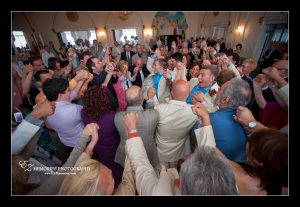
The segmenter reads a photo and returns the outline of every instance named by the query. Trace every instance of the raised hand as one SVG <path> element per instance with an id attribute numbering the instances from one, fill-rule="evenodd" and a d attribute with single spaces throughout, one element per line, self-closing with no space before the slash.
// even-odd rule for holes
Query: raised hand
<path id="1" fill-rule="evenodd" d="M 46 99 L 36 105 L 31 113 L 32 116 L 39 119 L 45 117 L 52 115 L 55 111 L 56 106 L 55 102 L 50 102 Z"/>
<path id="2" fill-rule="evenodd" d="M 203 60 L 203 63 L 201 64 L 206 65 L 211 65 L 211 62 L 208 60 Z"/>
<path id="3" fill-rule="evenodd" d="M 257 78 L 254 78 L 253 83 L 254 87 L 258 87 L 261 88 L 265 83 L 266 85 L 266 79 L 264 75 L 263 74 L 259 74 L 255 77 Z"/>
<path id="4" fill-rule="evenodd" d="M 193 113 L 199 117 L 204 117 L 209 115 L 209 114 L 207 110 L 204 105 L 198 102 L 199 103 L 197 103 L 191 108 Z"/>
<path id="5" fill-rule="evenodd" d="M 156 48 L 155 53 L 154 53 L 158 60 L 159 58 L 160 60 L 161 54 L 161 53 L 159 49 L 160 48 Z"/>
<path id="6" fill-rule="evenodd" d="M 98 140 L 98 132 L 99 128 L 98 124 L 94 123 L 89 123 L 91 124 L 87 124 L 84 129 L 82 133 L 83 136 L 87 137 L 92 136 L 92 140 L 95 142 L 99 141 Z"/>
<path id="7" fill-rule="evenodd" d="M 174 41 L 172 41 L 171 46 L 173 49 L 174 50 L 176 50 L 176 42 Z"/>
<path id="8" fill-rule="evenodd" d="M 245 107 L 239 106 L 236 111 L 236 115 L 233 115 L 233 119 L 241 124 L 241 125 L 246 126 L 247 126 L 249 122 L 254 121 L 255 119 L 252 113 L 249 109 Z"/>
<path id="9" fill-rule="evenodd" d="M 99 128 L 98 124 L 94 123 L 91 123 L 87 125 L 86 126 L 81 134 L 86 137 L 90 137 L 91 135 L 91 140 L 87 147 L 86 148 L 84 152 L 90 156 L 91 158 L 93 154 L 93 150 L 95 146 L 98 141 L 99 137 L 98 132 Z"/>
<path id="10" fill-rule="evenodd" d="M 201 125 L 202 127 L 210 125 L 210 119 L 209 114 L 207 110 L 204 105 L 200 103 L 196 103 L 191 109 L 192 109 L 192 112 L 200 118 L 201 118 Z"/>
<path id="11" fill-rule="evenodd" d="M 90 73 L 89 72 L 87 81 L 90 82 L 92 79 L 93 81 L 94 76 Z"/>
<path id="12" fill-rule="evenodd" d="M 155 88 L 151 87 L 150 87 L 147 92 L 148 99 L 153 99 L 154 95 L 155 97 L 156 92 Z"/>
<path id="13" fill-rule="evenodd" d="M 197 92 L 193 94 L 192 99 L 192 104 L 196 104 L 198 102 L 203 102 L 205 100 L 204 97 L 205 95 L 204 94 L 200 92 Z"/>
<path id="14" fill-rule="evenodd" d="M 75 54 L 75 50 L 74 49 L 70 47 L 68 50 L 68 54 L 70 58 L 71 57 Z"/>
<path id="15" fill-rule="evenodd" d="M 134 75 L 138 73 L 139 72 L 139 68 L 137 67 L 135 67 L 133 71 Z"/>
<path id="16" fill-rule="evenodd" d="M 137 126 L 138 117 L 137 113 L 133 112 L 129 112 L 124 115 L 123 121 L 125 129 L 127 132 L 131 130 L 135 130 L 137 129 L 136 125 Z"/>
<path id="17" fill-rule="evenodd" d="M 270 67 L 263 69 L 262 72 L 269 77 L 275 80 L 277 80 L 281 78 L 281 77 L 277 68 L 273 67 Z"/>
<path id="18" fill-rule="evenodd" d="M 163 72 L 163 76 L 165 79 L 169 79 L 171 76 L 169 72 L 165 71 Z"/>

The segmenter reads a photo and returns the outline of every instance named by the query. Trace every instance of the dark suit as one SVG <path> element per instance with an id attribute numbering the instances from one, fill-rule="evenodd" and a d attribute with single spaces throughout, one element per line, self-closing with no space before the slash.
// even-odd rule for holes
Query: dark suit
<path id="1" fill-rule="evenodd" d="M 110 93 L 108 93 L 108 98 L 111 105 L 112 110 L 115 111 L 117 110 L 119 106 L 117 96 L 114 88 L 113 85 L 117 83 L 118 77 L 114 78 L 116 77 L 112 76 L 111 79 L 108 84 L 107 87 L 108 88 Z M 94 73 L 92 73 L 94 77 L 89 83 L 88 86 L 90 87 L 95 86 L 95 85 L 100 87 L 105 80 L 107 73 L 104 69 L 99 75 Z"/>
<path id="2" fill-rule="evenodd" d="M 220 52 L 224 52 L 226 48 L 225 43 L 226 42 L 222 42 L 220 45 Z"/>
<path id="3" fill-rule="evenodd" d="M 136 85 L 137 86 L 142 87 L 143 82 L 142 79 L 140 72 L 142 71 L 142 72 L 144 76 L 144 78 L 145 80 L 150 73 L 148 69 L 147 70 L 146 65 L 143 65 L 143 67 L 141 71 L 139 71 L 136 77 L 136 80 L 132 82 L 132 85 Z M 129 69 L 130 73 L 131 71 L 132 77 L 134 73 L 133 71 L 136 66 L 134 65 L 130 68 Z"/>
<path id="4" fill-rule="evenodd" d="M 129 67 L 134 64 L 132 61 L 132 57 L 135 53 L 132 51 L 130 51 L 130 60 L 128 60 L 126 55 L 126 51 L 125 51 L 121 53 L 121 60 L 124 60 L 128 62 L 129 63 Z"/>
<path id="5" fill-rule="evenodd" d="M 93 56 L 94 56 L 100 59 L 101 61 L 104 55 L 103 50 L 103 46 L 98 45 L 98 49 L 96 49 L 93 45 L 90 49 L 90 50 Z"/>

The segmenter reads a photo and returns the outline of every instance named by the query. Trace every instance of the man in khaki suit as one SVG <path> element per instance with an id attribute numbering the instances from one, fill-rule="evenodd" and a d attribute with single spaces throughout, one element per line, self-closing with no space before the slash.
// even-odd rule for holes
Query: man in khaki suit
<path id="1" fill-rule="evenodd" d="M 170 167 L 178 167 L 180 159 L 185 159 L 185 157 L 191 153 L 191 149 L 189 132 L 198 119 L 193 113 L 190 106 L 185 101 L 189 94 L 190 90 L 189 86 L 187 82 L 183 80 L 179 80 L 174 83 L 172 87 L 171 94 L 172 100 L 166 103 L 155 105 L 155 109 L 159 112 L 159 120 L 156 131 L 155 137 L 160 163 L 167 165 Z M 154 101 L 151 101 L 155 95 L 155 91 L 152 87 L 148 92 L 148 97 L 151 97 L 147 102 L 147 107 L 154 107 Z"/>
<path id="2" fill-rule="evenodd" d="M 168 169 L 163 165 L 159 176 L 156 175 L 155 171 L 149 162 L 139 132 L 130 133 L 130 131 L 136 131 L 136 124 L 138 120 L 138 116 L 134 113 L 130 113 L 124 116 L 124 126 L 128 133 L 126 144 L 126 154 L 130 161 L 132 169 L 134 173 L 136 188 L 139 195 L 224 195 L 237 195 L 238 192 L 236 186 L 234 174 L 227 160 L 216 148 L 214 137 L 207 110 L 203 106 L 199 108 L 193 107 L 192 111 L 201 118 L 202 122 L 201 126 L 196 132 L 197 134 L 198 148 L 182 165 L 180 172 L 180 180 L 178 172 L 175 168 L 170 168 Z"/>

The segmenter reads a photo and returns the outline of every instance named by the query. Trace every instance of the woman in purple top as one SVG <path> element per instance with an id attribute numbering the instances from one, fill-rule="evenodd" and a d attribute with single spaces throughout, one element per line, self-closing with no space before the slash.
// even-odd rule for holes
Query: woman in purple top
<path id="1" fill-rule="evenodd" d="M 117 148 L 120 142 L 120 137 L 118 132 L 114 124 L 114 120 L 115 114 L 111 109 L 108 98 L 107 93 L 109 93 L 107 87 L 100 86 L 94 86 L 85 91 L 83 98 L 83 108 L 81 112 L 81 117 L 84 124 L 86 125 L 90 123 L 97 123 L 99 126 L 99 130 L 98 132 L 99 136 L 99 140 L 94 149 L 94 151 L 99 157 L 99 161 L 105 165 L 112 170 L 113 177 L 115 181 L 115 188 L 120 184 L 122 179 L 123 167 L 119 164 L 114 162 L 114 160 Z"/>

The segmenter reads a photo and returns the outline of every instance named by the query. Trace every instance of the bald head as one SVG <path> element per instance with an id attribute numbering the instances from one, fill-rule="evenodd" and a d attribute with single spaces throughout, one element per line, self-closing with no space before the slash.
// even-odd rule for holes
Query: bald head
<path id="1" fill-rule="evenodd" d="M 128 88 L 125 93 L 125 98 L 128 105 L 129 106 L 139 106 L 143 104 L 143 94 L 141 88 L 137 86 L 133 86 L 129 88 Z"/>
<path id="2" fill-rule="evenodd" d="M 189 96 L 190 90 L 189 84 L 185 81 L 183 80 L 178 80 L 173 84 L 171 93 L 172 97 L 172 99 L 180 101 L 186 101 L 187 97 Z"/>
<path id="3" fill-rule="evenodd" d="M 141 67 L 140 68 L 143 66 L 143 62 L 141 58 L 137 58 L 135 62 L 135 66 L 137 67 Z"/>

